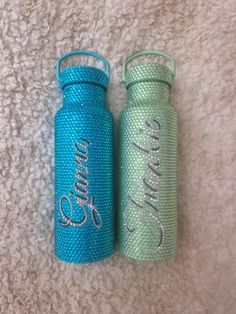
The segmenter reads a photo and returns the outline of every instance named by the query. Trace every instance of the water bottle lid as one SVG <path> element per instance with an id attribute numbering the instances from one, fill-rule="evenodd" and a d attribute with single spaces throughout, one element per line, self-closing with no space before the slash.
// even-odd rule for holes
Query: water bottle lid
<path id="1" fill-rule="evenodd" d="M 108 85 L 110 73 L 110 67 L 108 62 L 104 58 L 97 54 L 89 51 L 77 50 L 78 51 L 73 51 L 64 55 L 58 59 L 57 64 L 57 78 L 60 82 L 60 85 L 62 89 L 70 85 L 78 84 L 82 83 L 93 84 L 100 86 L 106 90 Z M 82 65 L 67 67 L 61 73 L 60 68 L 61 62 L 65 59 L 75 55 L 88 55 L 93 57 L 103 62 L 105 66 L 105 72 L 98 68 L 90 66 L 86 66 Z"/>
<path id="2" fill-rule="evenodd" d="M 103 87 L 106 91 L 108 84 L 109 80 L 107 75 L 101 70 L 97 68 L 88 66 L 71 66 L 73 67 L 65 68 L 62 72 L 60 78 L 60 85 L 62 89 L 67 86 L 70 85 L 84 83 L 90 84 L 94 84 Z"/>
<path id="3" fill-rule="evenodd" d="M 132 84 L 140 82 L 146 82 L 157 81 L 165 83 L 170 86 L 171 86 L 173 79 L 173 74 L 169 69 L 169 68 L 164 65 L 160 64 L 142 64 L 140 65 L 135 66 L 128 71 L 126 76 L 126 80 L 125 84 L 127 89 L 131 84 Z"/>
<path id="4" fill-rule="evenodd" d="M 157 81 L 162 82 L 170 86 L 172 83 L 175 76 L 175 60 L 165 52 L 157 51 L 140 51 L 142 52 L 137 52 L 127 58 L 123 65 L 123 80 L 125 84 L 126 88 L 127 88 L 132 84 L 140 82 L 150 82 Z M 143 64 L 137 65 L 133 67 L 127 71 L 127 64 L 133 60 L 134 58 L 142 56 L 148 54 L 152 54 L 156 55 L 161 56 L 171 61 L 171 69 L 163 64 Z"/>

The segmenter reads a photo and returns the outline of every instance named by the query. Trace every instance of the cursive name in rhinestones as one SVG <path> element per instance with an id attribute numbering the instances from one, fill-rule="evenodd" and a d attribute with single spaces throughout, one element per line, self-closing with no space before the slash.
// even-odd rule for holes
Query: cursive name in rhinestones
<path id="1" fill-rule="evenodd" d="M 153 119 L 145 121 L 145 128 L 141 128 L 139 132 L 141 136 L 142 142 L 132 142 L 132 145 L 137 152 L 143 157 L 143 167 L 145 175 L 141 179 L 141 183 L 139 179 L 135 185 L 134 192 L 129 194 L 126 202 L 126 206 L 135 206 L 144 219 L 149 218 L 153 219 L 159 227 L 160 233 L 160 240 L 158 244 L 156 249 L 159 250 L 163 246 L 164 238 L 164 228 L 161 222 L 158 211 L 157 206 L 159 199 L 160 182 L 161 178 L 160 167 L 160 153 L 161 149 L 160 144 L 160 135 L 161 125 L 157 119 L 153 118 Z M 136 230 L 136 226 L 130 226 L 126 218 L 127 216 L 127 210 L 125 210 L 125 227 L 128 232 L 132 233 Z M 140 188 L 141 184 L 141 189 L 145 192 L 140 196 L 138 192 Z"/>
<path id="2" fill-rule="evenodd" d="M 66 226 L 80 227 L 87 223 L 88 217 L 88 211 L 90 211 L 93 224 L 98 228 L 101 228 L 102 224 L 102 219 L 100 214 L 98 210 L 95 206 L 95 198 L 93 195 L 90 199 L 88 191 L 89 183 L 88 177 L 89 169 L 87 164 L 89 160 L 89 146 L 92 144 L 84 138 L 80 138 L 80 140 L 74 144 L 75 154 L 75 162 L 76 166 L 75 175 L 75 181 L 73 184 L 73 190 L 69 192 L 69 195 L 64 195 L 60 198 L 59 205 L 59 209 L 62 219 L 59 221 L 62 227 L 68 227 Z M 82 217 L 79 221 L 74 219 L 75 211 L 81 212 L 80 216 Z M 69 214 L 70 215 L 66 214 L 65 206 L 69 207 Z M 73 198 L 75 201 L 76 206 L 73 206 Z"/>

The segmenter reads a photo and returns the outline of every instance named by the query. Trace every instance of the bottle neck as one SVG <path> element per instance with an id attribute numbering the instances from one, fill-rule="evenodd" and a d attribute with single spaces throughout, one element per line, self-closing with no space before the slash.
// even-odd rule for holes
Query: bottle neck
<path id="1" fill-rule="evenodd" d="M 104 106 L 105 104 L 105 89 L 101 86 L 93 84 L 83 83 L 79 83 L 81 84 L 75 84 L 66 86 L 63 90 L 64 94 L 64 104 L 65 106 L 76 105 L 84 104 L 94 106 Z"/>
<path id="2" fill-rule="evenodd" d="M 132 84 L 128 87 L 128 101 L 130 106 L 137 106 L 142 105 L 143 101 L 146 104 L 150 103 L 151 104 L 156 104 L 158 103 L 163 105 L 168 104 L 169 104 L 169 98 L 170 94 L 169 92 L 170 88 L 169 85 L 163 82 L 158 82 L 155 81 L 151 82 L 139 82 Z"/>

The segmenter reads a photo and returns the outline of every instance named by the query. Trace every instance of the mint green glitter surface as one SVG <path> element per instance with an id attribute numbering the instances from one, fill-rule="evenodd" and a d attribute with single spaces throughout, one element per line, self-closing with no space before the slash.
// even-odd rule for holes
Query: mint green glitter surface
<path id="1" fill-rule="evenodd" d="M 178 159 L 177 152 L 177 114 L 175 109 L 169 105 L 169 91 L 173 79 L 173 75 L 169 68 L 160 64 L 142 64 L 132 68 L 127 72 L 126 87 L 128 91 L 128 105 L 121 114 L 120 123 L 120 158 L 119 193 L 118 245 L 119 249 L 123 254 L 136 259 L 145 261 L 164 260 L 176 254 L 177 246 L 177 166 Z"/>

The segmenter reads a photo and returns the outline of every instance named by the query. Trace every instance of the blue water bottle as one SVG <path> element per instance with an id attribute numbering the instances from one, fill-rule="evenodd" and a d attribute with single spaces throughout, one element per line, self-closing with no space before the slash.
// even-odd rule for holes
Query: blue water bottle
<path id="1" fill-rule="evenodd" d="M 57 62 L 57 78 L 63 91 L 64 99 L 62 108 L 56 113 L 55 120 L 55 254 L 61 261 L 72 263 L 88 263 L 101 260 L 113 254 L 115 248 L 114 237 L 113 177 L 113 119 L 111 114 L 106 108 L 105 97 L 110 75 L 110 67 L 108 62 L 99 55 L 93 52 L 79 50 L 63 55 Z M 84 55 L 93 57 L 101 61 L 105 67 L 105 71 L 91 66 L 77 66 L 67 67 L 61 72 L 61 62 L 67 58 L 76 55 Z"/>

